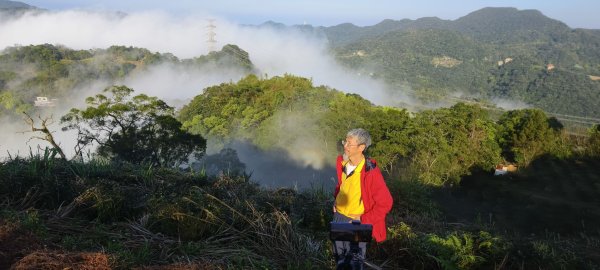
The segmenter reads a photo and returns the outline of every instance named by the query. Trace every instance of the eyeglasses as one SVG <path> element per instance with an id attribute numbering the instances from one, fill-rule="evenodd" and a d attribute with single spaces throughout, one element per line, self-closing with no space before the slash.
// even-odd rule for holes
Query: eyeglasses
<path id="1" fill-rule="evenodd" d="M 348 141 L 344 140 L 342 140 L 341 143 L 343 146 L 351 147 L 352 146 L 358 146 L 362 144 L 350 145 Z"/>

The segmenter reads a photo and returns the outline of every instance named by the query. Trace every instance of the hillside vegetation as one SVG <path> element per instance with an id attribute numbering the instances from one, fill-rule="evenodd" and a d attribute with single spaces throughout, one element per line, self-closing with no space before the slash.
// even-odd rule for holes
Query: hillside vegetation
<path id="1" fill-rule="evenodd" d="M 37 12 L 42 10 L 34 6 L 29 5 L 25 3 L 16 1 L 0 0 L 0 21 L 7 19 L 14 18 L 22 15 L 26 12 Z"/>
<path id="2" fill-rule="evenodd" d="M 600 84 L 589 77 L 600 75 L 600 36 L 596 30 L 572 29 L 563 23 L 549 18 L 534 10 L 519 10 L 512 8 L 484 8 L 453 21 L 446 21 L 436 18 L 423 18 L 416 20 L 385 20 L 375 26 L 359 27 L 347 24 L 320 29 L 326 33 L 340 62 L 358 70 L 362 74 L 370 74 L 374 77 L 383 79 L 398 91 L 413 89 L 409 93 L 427 101 L 443 99 L 457 92 L 473 97 L 489 99 L 502 98 L 522 101 L 550 112 L 592 117 L 598 117 L 600 113 L 596 105 L 600 103 Z M 454 58 L 459 64 L 449 66 L 435 64 L 435 59 Z"/>
<path id="3" fill-rule="evenodd" d="M 70 97 L 77 94 L 75 91 L 86 87 L 95 82 L 101 81 L 117 83 L 129 75 L 146 71 L 152 67 L 161 64 L 170 64 L 172 68 L 183 67 L 193 70 L 206 69 L 236 69 L 244 74 L 256 72 L 247 53 L 235 45 L 225 45 L 221 51 L 214 52 L 191 59 L 179 59 L 173 55 L 168 53 L 163 54 L 151 52 L 147 49 L 121 46 L 113 46 L 107 49 L 83 50 L 75 50 L 64 47 L 47 44 L 11 47 L 3 50 L 0 54 L 0 116 L 16 111 L 31 111 L 31 105 L 37 96 L 44 96 L 68 101 Z"/>
<path id="4" fill-rule="evenodd" d="M 224 147 L 232 138 L 245 139 L 265 149 L 290 143 L 299 130 L 307 129 L 316 142 L 329 142 L 333 147 L 351 126 L 361 126 L 370 130 L 375 143 L 369 151 L 382 169 L 396 203 L 388 218 L 388 240 L 370 248 L 367 254 L 370 261 L 386 268 L 450 269 L 513 268 L 596 268 L 599 262 L 597 258 L 599 225 L 597 159 L 600 154 L 600 129 L 591 130 L 587 140 L 579 141 L 565 135 L 559 122 L 536 109 L 508 111 L 496 121 L 491 120 L 484 109 L 472 105 L 458 104 L 452 107 L 410 114 L 404 110 L 375 106 L 360 97 L 321 86 L 316 87 L 307 79 L 290 75 L 261 79 L 252 74 L 236 83 L 227 83 L 209 87 L 177 114 L 187 132 L 214 138 Z M 161 128 L 161 114 L 145 104 L 161 101 L 144 95 L 131 96 L 131 89 L 121 86 L 107 89 L 99 95 L 87 99 L 88 109 L 74 109 L 62 119 L 66 125 L 77 119 L 90 128 L 102 131 L 104 126 L 95 123 L 125 119 L 145 119 L 139 129 L 115 125 L 110 133 L 80 133 L 80 138 L 97 139 L 105 147 L 88 157 L 62 158 L 57 147 L 24 158 L 13 157 L 0 162 L 1 223 L 0 264 L 4 267 L 58 256 L 80 258 L 90 253 L 107 267 L 123 269 L 141 266 L 220 268 L 315 269 L 332 268 L 327 237 L 328 223 L 331 218 L 332 190 L 315 188 L 303 190 L 261 188 L 245 173 L 208 176 L 201 171 L 171 167 L 171 163 L 120 154 L 121 146 L 135 136 L 145 136 L 147 128 Z M 171 157 L 170 152 L 160 150 L 167 143 L 176 143 L 170 148 L 186 150 L 184 139 L 168 140 L 170 132 L 153 132 L 157 144 L 143 145 L 163 157 Z M 491 169 L 502 160 L 516 162 L 520 168 L 518 174 L 492 179 Z M 295 116 L 302 128 L 276 132 L 282 114 Z M 220 162 L 236 162 L 234 151 L 222 156 Z M 42 245 L 49 253 L 38 253 Z M 346 118 L 349 112 L 358 117 Z"/>

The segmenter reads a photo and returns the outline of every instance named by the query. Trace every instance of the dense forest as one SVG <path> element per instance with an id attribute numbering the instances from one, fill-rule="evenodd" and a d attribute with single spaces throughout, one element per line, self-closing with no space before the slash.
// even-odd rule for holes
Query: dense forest
<path id="1" fill-rule="evenodd" d="M 363 75 L 382 79 L 398 91 L 409 87 L 413 96 L 427 103 L 446 99 L 461 90 L 477 99 L 452 99 L 449 106 L 432 109 L 377 105 L 359 95 L 325 85 L 315 85 L 311 79 L 289 74 L 268 77 L 255 67 L 248 52 L 231 43 L 218 51 L 189 59 L 128 46 L 114 46 L 104 49 L 74 50 L 58 45 L 47 44 L 7 47 L 0 54 L 0 118 L 23 123 L 29 131 L 18 135 L 47 143 L 48 148 L 31 148 L 26 156 L 10 153 L 0 161 L 0 269 L 80 268 L 89 269 L 334 269 L 329 234 L 333 196 L 332 180 L 317 173 L 330 170 L 347 131 L 358 126 L 368 130 L 374 141 L 366 153 L 378 162 L 395 203 L 387 218 L 388 240 L 369 245 L 366 260 L 384 269 L 598 269 L 600 265 L 600 125 L 576 133 L 547 111 L 598 117 L 599 85 L 589 76 L 600 72 L 598 32 L 570 28 L 535 11 L 491 8 L 474 12 L 453 22 L 432 18 L 398 21 L 386 20 L 376 26 L 358 27 L 348 24 L 325 28 L 300 27 L 306 33 L 326 36 L 338 60 Z M 180 108 L 123 84 L 124 78 L 162 64 L 189 69 L 214 70 L 235 69 L 244 74 L 243 78 L 199 89 L 197 95 Z M 276 174 L 278 186 L 267 186 L 240 158 L 240 145 L 253 147 L 252 159 L 260 161 L 271 153 L 282 164 L 290 164 L 314 176 L 301 185 L 290 182 L 292 171 Z M 70 101 L 71 109 L 54 119 L 32 102 L 38 95 Z M 514 98 L 533 104 L 537 108 L 502 110 L 484 100 L 494 97 Z M 75 150 L 72 154 L 56 141 L 57 129 L 71 132 Z M 99 80 L 109 83 L 77 101 L 74 91 Z M 495 169 L 516 168 L 505 174 L 494 175 Z M 287 26 L 275 25 L 284 32 Z"/>

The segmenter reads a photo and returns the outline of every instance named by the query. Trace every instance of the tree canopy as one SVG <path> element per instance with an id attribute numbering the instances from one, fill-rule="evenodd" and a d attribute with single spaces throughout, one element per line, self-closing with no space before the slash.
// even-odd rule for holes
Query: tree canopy
<path id="1" fill-rule="evenodd" d="M 531 161 L 540 156 L 547 153 L 562 157 L 567 157 L 570 153 L 570 148 L 561 141 L 561 134 L 562 124 L 554 118 L 548 118 L 543 111 L 536 109 L 525 109 L 521 110 L 509 111 L 502 115 L 499 121 L 500 128 L 499 135 L 499 141 L 506 156 L 524 166 L 528 165 Z"/>
<path id="2" fill-rule="evenodd" d="M 458 183 L 462 176 L 469 174 L 475 169 L 490 170 L 503 160 L 517 162 L 524 165 L 543 154 L 565 157 L 571 154 L 569 145 L 565 140 L 560 122 L 553 118 L 548 118 L 541 110 L 525 109 L 505 112 L 496 123 L 485 109 L 476 105 L 459 103 L 451 107 L 412 113 L 402 109 L 376 106 L 356 94 L 346 94 L 322 86 L 316 87 L 307 79 L 289 75 L 264 79 L 251 75 L 235 83 L 228 83 L 210 87 L 181 110 L 179 116 L 185 128 L 191 132 L 214 138 L 224 144 L 235 139 L 246 140 L 264 149 L 298 149 L 289 146 L 303 143 L 303 149 L 318 149 L 319 156 L 324 156 L 330 164 L 340 149 L 336 142 L 343 138 L 349 129 L 359 127 L 369 130 L 373 138 L 373 144 L 368 150 L 368 154 L 375 158 L 382 169 L 389 174 L 400 171 L 410 172 L 402 175 L 433 185 L 450 185 Z"/>
<path id="3" fill-rule="evenodd" d="M 64 130 L 76 130 L 78 135 L 76 152 L 82 155 L 82 150 L 94 144 L 98 145 L 98 153 L 103 156 L 138 164 L 145 163 L 161 166 L 174 166 L 187 161 L 191 154 L 199 157 L 204 153 L 206 146 L 206 140 L 199 135 L 193 135 L 181 129 L 181 124 L 174 116 L 174 109 L 158 98 L 141 94 L 131 97 L 134 90 L 125 86 L 114 86 L 106 88 L 101 94 L 85 99 L 88 107 L 84 109 L 73 108 L 70 112 L 61 118 L 61 122 L 66 124 Z"/>

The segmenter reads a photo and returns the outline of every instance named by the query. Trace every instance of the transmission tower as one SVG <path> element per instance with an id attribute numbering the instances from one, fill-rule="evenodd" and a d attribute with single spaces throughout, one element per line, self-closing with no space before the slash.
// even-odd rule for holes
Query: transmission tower
<path id="1" fill-rule="evenodd" d="M 208 50 L 210 52 L 212 52 L 216 50 L 216 45 L 217 41 L 215 39 L 216 34 L 215 32 L 216 26 L 214 23 L 215 20 L 213 19 L 208 19 L 209 24 L 207 26 L 207 34 L 208 40 L 207 38 Z"/>

